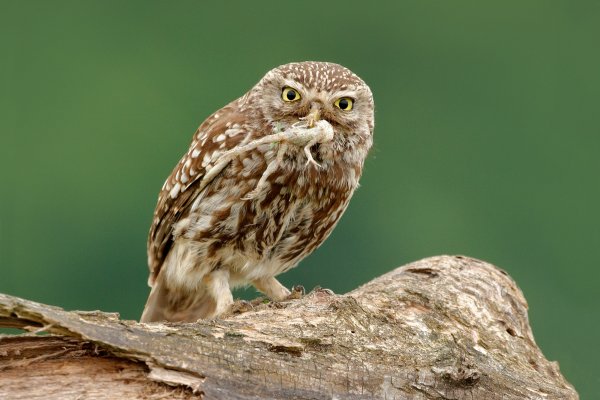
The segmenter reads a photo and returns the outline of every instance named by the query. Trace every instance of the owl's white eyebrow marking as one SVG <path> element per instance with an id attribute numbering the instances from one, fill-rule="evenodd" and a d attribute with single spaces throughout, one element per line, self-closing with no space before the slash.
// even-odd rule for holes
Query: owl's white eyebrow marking
<path id="1" fill-rule="evenodd" d="M 288 86 L 295 89 L 300 91 L 299 87 L 298 89 L 299 84 L 298 82 L 290 79 L 285 79 L 284 82 L 284 86 Z"/>

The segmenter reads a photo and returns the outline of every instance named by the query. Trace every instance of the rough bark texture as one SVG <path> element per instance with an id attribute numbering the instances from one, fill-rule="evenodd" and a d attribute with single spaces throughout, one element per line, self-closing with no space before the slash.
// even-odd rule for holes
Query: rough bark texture
<path id="1" fill-rule="evenodd" d="M 416 262 L 390 272 L 344 295 L 336 295 L 327 290 L 315 290 L 301 299 L 273 304 L 262 304 L 247 312 L 222 319 L 191 324 L 148 324 L 119 320 L 118 315 L 99 312 L 72 312 L 0 294 L 0 325 L 47 332 L 52 335 L 0 336 L 0 399 L 34 398 L 115 398 L 300 399 L 578 399 L 578 394 L 560 373 L 557 363 L 547 361 L 534 341 L 527 317 L 527 305 L 522 293 L 506 273 L 487 263 L 470 258 L 442 256 Z"/>

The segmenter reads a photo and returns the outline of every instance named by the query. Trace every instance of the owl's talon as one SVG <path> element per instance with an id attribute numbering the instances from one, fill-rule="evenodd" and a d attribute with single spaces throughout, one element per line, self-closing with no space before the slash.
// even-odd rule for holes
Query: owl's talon
<path id="1" fill-rule="evenodd" d="M 301 285 L 295 285 L 292 289 L 290 293 L 285 300 L 294 300 L 303 298 L 305 294 L 305 288 Z"/>

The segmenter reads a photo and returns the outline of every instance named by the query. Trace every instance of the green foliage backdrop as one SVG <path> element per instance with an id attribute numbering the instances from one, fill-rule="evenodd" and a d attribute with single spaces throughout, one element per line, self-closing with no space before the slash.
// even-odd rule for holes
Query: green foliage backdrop
<path id="1" fill-rule="evenodd" d="M 600 94 L 600 3 L 593 1 L 520 1 L 486 2 L 454 1 L 341 2 L 65 1 L 1 1 L 0 21 L 0 191 L 0 291 L 74 309 L 118 311 L 126 318 L 138 318 L 147 294 L 145 239 L 159 187 L 190 141 L 195 129 L 208 114 L 245 92 L 270 68 L 289 61 L 326 60 L 344 64 L 365 79 L 373 89 L 376 105 L 375 146 L 367 163 L 362 185 L 331 239 L 299 267 L 281 277 L 285 284 L 323 285 L 341 293 L 404 263 L 431 255 L 460 253 L 484 259 L 506 269 L 526 292 L 535 336 L 548 358 L 560 361 L 561 369 L 586 399 L 592 397 L 600 382 L 598 375 L 600 218 L 598 98 Z"/>

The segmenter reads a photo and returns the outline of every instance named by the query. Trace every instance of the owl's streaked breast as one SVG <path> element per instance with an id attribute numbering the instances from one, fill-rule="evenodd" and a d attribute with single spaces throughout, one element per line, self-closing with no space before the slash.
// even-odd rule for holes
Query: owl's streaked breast
<path id="1" fill-rule="evenodd" d="M 362 165 L 348 165 L 342 156 L 335 159 L 322 161 L 321 168 L 306 164 L 305 158 L 298 151 L 287 157 L 281 168 L 274 171 L 269 178 L 269 185 L 253 199 L 243 199 L 247 194 L 253 190 L 273 155 L 254 150 L 243 158 L 234 160 L 231 165 L 202 195 L 194 210 L 177 227 L 177 234 L 198 241 L 210 243 L 207 248 L 206 257 L 214 257 L 220 253 L 239 252 L 259 263 L 269 260 L 279 260 L 282 264 L 282 270 L 288 269 L 297 263 L 303 254 L 310 253 L 324 241 L 339 219 L 357 185 Z"/>

